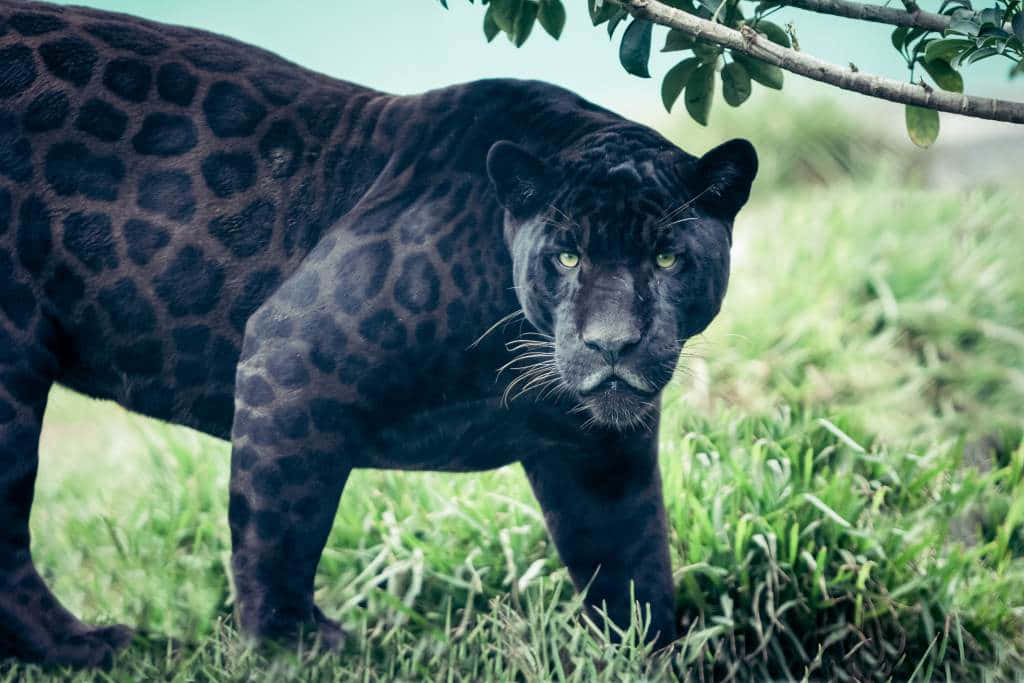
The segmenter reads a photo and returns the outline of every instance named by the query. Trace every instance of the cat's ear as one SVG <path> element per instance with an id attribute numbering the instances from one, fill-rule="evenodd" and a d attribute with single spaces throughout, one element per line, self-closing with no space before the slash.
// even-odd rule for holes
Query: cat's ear
<path id="1" fill-rule="evenodd" d="M 551 191 L 553 174 L 547 164 L 522 147 L 511 142 L 502 140 L 492 145 L 487 155 L 486 164 L 487 172 L 500 203 L 517 219 L 523 219 L 536 213 L 549 202 Z"/>
<path id="2" fill-rule="evenodd" d="M 694 203 L 711 215 L 726 221 L 732 221 L 749 197 L 751 186 L 758 170 L 758 159 L 755 149 L 749 141 L 742 139 L 733 139 L 714 148 L 697 160 L 693 174 L 693 188 L 700 194 Z"/>

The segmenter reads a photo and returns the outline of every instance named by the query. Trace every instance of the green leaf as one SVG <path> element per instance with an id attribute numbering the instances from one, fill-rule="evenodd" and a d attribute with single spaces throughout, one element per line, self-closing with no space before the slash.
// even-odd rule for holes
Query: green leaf
<path id="1" fill-rule="evenodd" d="M 723 49 L 718 45 L 701 40 L 697 40 L 692 48 L 695 55 L 704 63 L 711 63 L 716 62 Z"/>
<path id="2" fill-rule="evenodd" d="M 903 53 L 903 47 L 910 29 L 909 27 L 903 26 L 895 29 L 891 35 L 891 41 L 894 48 Z"/>
<path id="3" fill-rule="evenodd" d="M 607 21 L 619 11 L 619 6 L 607 0 L 588 0 L 588 8 L 593 26 L 597 26 Z"/>
<path id="4" fill-rule="evenodd" d="M 685 87 L 687 82 L 692 74 L 700 64 L 700 60 L 695 57 L 691 57 L 681 61 L 669 70 L 665 75 L 662 82 L 661 93 L 663 104 L 667 112 L 671 113 L 672 107 Z"/>
<path id="5" fill-rule="evenodd" d="M 783 28 L 772 22 L 763 20 L 759 20 L 752 26 L 755 30 L 764 35 L 771 41 L 782 46 L 789 48 L 791 44 L 789 36 Z"/>
<path id="6" fill-rule="evenodd" d="M 608 21 L 607 28 L 609 39 L 611 39 L 617 27 L 621 21 L 629 16 L 628 12 L 620 8 Z"/>
<path id="7" fill-rule="evenodd" d="M 941 39 L 929 41 L 924 53 L 924 58 L 927 61 L 940 60 L 950 62 L 963 51 L 974 46 L 974 41 L 958 38 L 944 38 Z"/>
<path id="8" fill-rule="evenodd" d="M 619 54 L 620 63 L 628 73 L 645 78 L 649 78 L 648 62 L 650 54 L 653 23 L 643 19 L 634 19 L 626 29 L 621 41 Z"/>
<path id="9" fill-rule="evenodd" d="M 511 37 L 513 36 L 515 29 L 515 22 L 521 5 L 523 0 L 491 0 L 489 9 L 493 10 L 492 18 L 495 24 L 503 31 Z"/>
<path id="10" fill-rule="evenodd" d="M 981 41 L 977 43 L 978 48 L 993 47 L 997 49 L 1002 53 L 1006 45 L 1006 41 L 1014 39 L 1013 35 L 1000 28 L 988 27 L 983 30 L 983 34 L 974 40 Z"/>
<path id="11" fill-rule="evenodd" d="M 667 33 L 665 44 L 661 52 L 670 52 L 674 51 L 687 50 L 692 48 L 694 44 L 694 40 L 687 34 L 677 29 L 672 29 Z"/>
<path id="12" fill-rule="evenodd" d="M 1008 41 L 1012 41 L 1017 42 L 1013 33 L 1003 28 L 989 25 L 983 28 L 978 37 L 983 38 L 983 42 L 997 47 L 1005 48 Z"/>
<path id="13" fill-rule="evenodd" d="M 749 98 L 752 89 L 750 76 L 743 65 L 733 61 L 725 66 L 721 73 L 723 88 L 723 97 L 730 106 L 738 107 Z"/>
<path id="14" fill-rule="evenodd" d="M 494 38 L 501 30 L 500 28 L 494 20 L 493 13 L 493 5 L 490 5 L 486 11 L 484 16 L 483 29 L 487 42 L 492 42 Z"/>
<path id="15" fill-rule="evenodd" d="M 939 86 L 944 90 L 961 93 L 963 92 L 963 80 L 961 74 L 952 68 L 949 63 L 943 60 L 937 59 L 930 61 L 924 61 L 922 65 L 926 71 Z"/>
<path id="16" fill-rule="evenodd" d="M 538 13 L 539 6 L 530 0 L 525 0 L 521 5 L 514 24 L 514 31 L 511 36 L 512 40 L 516 47 L 520 47 L 525 43 L 531 32 Z"/>
<path id="17" fill-rule="evenodd" d="M 760 60 L 735 51 L 731 51 L 731 55 L 735 61 L 743 65 L 750 77 L 755 81 L 767 87 L 779 90 L 781 90 L 783 85 L 783 73 L 780 67 L 772 65 Z"/>
<path id="18" fill-rule="evenodd" d="M 720 19 L 721 22 L 737 30 L 742 26 L 744 18 L 743 13 L 737 2 L 728 5 L 724 15 L 724 19 Z"/>
<path id="19" fill-rule="evenodd" d="M 969 64 L 1000 54 L 996 48 L 989 47 L 980 49 L 970 54 L 966 59 L 966 63 Z"/>
<path id="20" fill-rule="evenodd" d="M 928 32 L 928 29 L 919 28 L 915 28 L 910 30 L 905 39 L 905 44 L 909 49 L 910 44 Z M 927 44 L 926 40 L 920 40 L 913 46 L 913 52 L 915 55 L 923 52 Z"/>
<path id="21" fill-rule="evenodd" d="M 981 26 L 975 18 L 967 18 L 953 17 L 950 22 L 948 29 L 949 31 L 971 36 L 978 36 Z"/>
<path id="22" fill-rule="evenodd" d="M 906 126 L 911 141 L 916 145 L 923 148 L 929 147 L 937 138 L 939 131 L 939 119 L 937 111 L 906 104 L 905 111 Z"/>
<path id="23" fill-rule="evenodd" d="M 538 19 L 541 25 L 547 33 L 557 40 L 563 31 L 566 19 L 566 12 L 561 0 L 541 0 L 538 16 Z"/>
<path id="24" fill-rule="evenodd" d="M 981 26 L 989 25 L 1000 26 L 1002 25 L 1003 11 L 997 8 L 988 8 L 978 13 L 978 20 Z"/>
<path id="25" fill-rule="evenodd" d="M 1024 10 L 1020 10 L 1012 19 L 1011 24 L 1014 33 L 1018 40 L 1024 43 Z"/>
<path id="26" fill-rule="evenodd" d="M 943 0 L 938 10 L 938 14 L 948 14 L 947 9 L 953 8 L 951 10 L 962 9 L 971 10 L 971 3 L 967 0 Z"/>
<path id="27" fill-rule="evenodd" d="M 699 4 L 707 10 L 713 15 L 716 13 L 723 14 L 726 7 L 727 0 L 698 0 Z"/>
<path id="28" fill-rule="evenodd" d="M 709 64 L 705 63 L 698 67 L 693 73 L 687 82 L 684 97 L 684 102 L 687 110 L 691 117 L 701 125 L 707 125 L 714 92 L 715 74 L 715 64 Z"/>
<path id="29" fill-rule="evenodd" d="M 762 0 L 755 8 L 755 16 L 762 14 L 768 10 L 781 6 L 782 4 L 781 0 Z"/>

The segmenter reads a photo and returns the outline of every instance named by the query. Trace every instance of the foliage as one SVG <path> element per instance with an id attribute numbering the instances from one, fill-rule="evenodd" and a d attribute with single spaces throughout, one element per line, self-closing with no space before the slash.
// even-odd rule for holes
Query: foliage
<path id="1" fill-rule="evenodd" d="M 1007 57 L 1013 64 L 1008 75 L 1012 78 L 1024 73 L 1024 14 L 1021 10 L 1020 0 L 997 0 L 991 8 L 975 11 L 969 0 L 943 0 L 938 12 L 951 17 L 949 29 L 942 35 L 919 28 L 899 27 L 894 30 L 891 37 L 892 45 L 905 59 L 913 83 L 916 67 L 920 66 L 936 86 L 944 90 L 961 93 L 965 90 L 961 71 L 966 65 L 997 56 Z M 939 129 L 938 112 L 906 105 L 907 129 L 913 143 L 927 148 L 936 139 Z"/>
<path id="2" fill-rule="evenodd" d="M 943 0 L 938 13 L 951 17 L 950 25 L 943 38 L 925 29 L 902 27 L 896 28 L 892 34 L 892 43 L 905 59 L 912 78 L 915 65 L 920 65 L 940 88 L 963 93 L 963 81 L 959 71 L 962 67 L 981 60 L 999 56 L 1007 57 L 1014 65 L 1009 75 L 1014 76 L 1024 73 L 1024 17 L 1019 0 L 996 0 L 994 6 L 976 11 L 969 0 Z"/>
<path id="3" fill-rule="evenodd" d="M 942 33 L 921 28 L 898 27 L 892 32 L 891 43 L 907 64 L 910 81 L 962 93 L 964 67 L 985 59 L 1002 56 L 1011 62 L 1010 78 L 1024 73 L 1024 12 L 1020 0 L 992 0 L 993 6 L 976 11 L 970 0 L 943 0 L 938 12 L 951 18 L 948 30 Z M 729 106 L 738 107 L 750 97 L 753 83 L 781 91 L 784 81 L 782 68 L 704 40 L 696 40 L 676 29 L 670 29 L 661 52 L 682 52 L 681 60 L 663 76 L 661 91 L 663 104 L 670 113 L 681 95 L 688 115 L 703 126 L 707 123 L 719 80 L 723 99 Z M 744 0 L 746 13 L 738 0 L 662 0 L 666 5 L 733 28 L 749 27 L 782 47 L 799 49 L 793 25 L 781 26 L 767 19 L 786 4 L 784 0 Z M 501 31 L 518 47 L 524 44 L 536 20 L 557 40 L 567 15 L 561 0 L 480 0 L 487 7 L 484 18 L 484 32 L 489 42 Z M 587 0 L 590 19 L 595 27 L 605 25 L 609 38 L 614 38 L 618 25 L 625 25 L 619 45 L 620 64 L 627 73 L 644 78 L 650 77 L 648 64 L 653 42 L 653 23 L 644 19 L 631 19 L 625 9 L 612 0 Z M 907 131 L 916 145 L 928 147 L 938 135 L 939 120 L 937 111 L 906 105 Z M 906 0 L 908 12 L 917 8 L 916 3 Z M 917 67 L 931 80 L 925 80 Z"/>
<path id="4" fill-rule="evenodd" d="M 1024 665 L 1024 457 L 1019 410 L 1024 398 L 1024 274 L 1011 258 L 1024 236 L 1014 188 L 978 188 L 955 194 L 906 185 L 907 158 L 890 154 L 828 104 L 757 119 L 748 132 L 755 143 L 779 145 L 800 131 L 808 141 L 766 161 L 763 182 L 736 228 L 734 273 L 725 308 L 711 330 L 693 345 L 665 399 L 661 455 L 681 620 L 688 633 L 672 654 L 654 657 L 635 641 L 642 615 L 622 646 L 611 646 L 603 630 L 576 621 L 577 605 L 519 467 L 471 475 L 358 471 L 350 479 L 320 568 L 316 599 L 354 633 L 349 653 L 328 657 L 247 651 L 233 629 L 228 576 L 227 444 L 56 390 L 47 413 L 33 530 L 36 560 L 62 600 L 87 620 L 137 623 L 147 631 L 109 674 L 45 672 L 35 667 L 0 665 L 0 682 L 57 680 L 624 681 L 809 679 L 814 680 L 1013 680 Z M 723 134 L 706 130 L 707 146 Z"/>

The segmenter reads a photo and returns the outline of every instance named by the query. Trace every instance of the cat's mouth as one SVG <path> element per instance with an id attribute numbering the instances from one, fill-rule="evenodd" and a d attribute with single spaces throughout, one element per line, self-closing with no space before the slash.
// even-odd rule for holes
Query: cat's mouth
<path id="1" fill-rule="evenodd" d="M 592 388 L 584 391 L 579 392 L 582 398 L 598 398 L 606 396 L 621 395 L 632 395 L 642 399 L 649 399 L 656 393 L 645 388 L 641 388 L 627 379 L 617 374 L 612 374 Z"/>
<path id="2" fill-rule="evenodd" d="M 636 379 L 627 377 L 617 373 L 608 373 L 606 377 L 595 384 L 588 382 L 586 390 L 578 391 L 582 404 L 586 407 L 595 423 L 618 429 L 625 429 L 648 425 L 650 421 L 648 416 L 657 405 L 657 391 L 650 390 Z"/>
<path id="3" fill-rule="evenodd" d="M 584 398 L 618 393 L 629 394 L 634 394 L 642 398 L 649 398 L 657 393 L 656 388 L 651 386 L 646 380 L 624 366 L 613 367 L 606 367 L 589 375 L 580 385 L 577 393 Z"/>

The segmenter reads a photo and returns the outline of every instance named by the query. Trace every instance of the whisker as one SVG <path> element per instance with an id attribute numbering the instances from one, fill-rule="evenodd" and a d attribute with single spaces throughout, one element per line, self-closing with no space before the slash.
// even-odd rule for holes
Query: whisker
<path id="1" fill-rule="evenodd" d="M 553 204 L 549 203 L 548 205 L 549 209 L 556 213 L 561 220 L 564 221 L 563 225 L 570 227 L 580 227 L 577 221 Z"/>
<path id="2" fill-rule="evenodd" d="M 471 344 L 467 347 L 466 351 L 474 348 L 486 337 L 500 326 L 512 322 L 517 316 L 525 316 L 523 309 L 518 309 L 500 319 L 491 326 Z"/>
<path id="3" fill-rule="evenodd" d="M 666 209 L 658 219 L 658 222 L 669 220 L 677 216 L 689 206 L 689 204 L 684 202 L 672 209 Z"/>
<path id="4" fill-rule="evenodd" d="M 554 342 L 543 341 L 539 340 L 524 340 L 520 339 L 506 344 L 506 349 L 511 352 L 519 351 L 519 350 L 531 348 L 554 348 L 555 346 Z"/>
<path id="5" fill-rule="evenodd" d="M 526 383 L 520 391 L 516 395 L 512 397 L 512 401 L 527 393 L 539 384 L 543 387 L 549 385 L 558 379 L 557 377 L 552 377 L 549 375 L 542 375 L 537 377 Z"/>
<path id="6" fill-rule="evenodd" d="M 545 380 L 545 377 L 535 377 L 531 379 L 529 375 L 523 375 L 510 382 L 506 387 L 502 399 L 506 407 L 510 401 L 514 401 L 520 396 L 530 390 L 532 383 Z M 512 396 L 512 392 L 519 386 L 525 382 L 525 386 Z M 549 378 L 547 381 L 551 381 Z"/>
<path id="7" fill-rule="evenodd" d="M 692 217 L 686 217 L 675 220 L 668 223 L 663 224 L 659 225 L 659 229 L 663 230 L 674 225 L 681 223 L 695 221 L 700 219 L 697 215 Z"/>
<path id="8" fill-rule="evenodd" d="M 716 184 L 712 184 L 675 209 L 667 216 L 661 220 L 668 220 L 680 214 L 681 212 L 690 207 L 706 193 L 716 188 Z M 698 217 L 689 217 L 678 220 L 665 224 L 658 223 L 655 229 L 656 232 L 661 231 L 678 223 L 698 219 Z"/>
<path id="9" fill-rule="evenodd" d="M 549 397 L 555 400 L 560 398 L 559 392 L 569 391 L 569 387 L 563 384 L 560 377 L 556 375 L 548 384 L 544 385 L 538 393 L 538 401 Z"/>
<path id="10" fill-rule="evenodd" d="M 530 360 L 536 358 L 551 360 L 553 359 L 553 354 L 544 352 L 531 352 L 529 353 L 521 354 L 514 357 L 498 369 L 496 374 L 499 376 L 507 369 L 525 369 L 531 365 L 519 367 L 514 367 L 514 364 Z"/>

